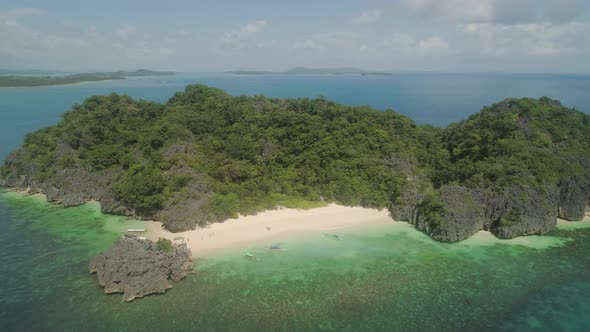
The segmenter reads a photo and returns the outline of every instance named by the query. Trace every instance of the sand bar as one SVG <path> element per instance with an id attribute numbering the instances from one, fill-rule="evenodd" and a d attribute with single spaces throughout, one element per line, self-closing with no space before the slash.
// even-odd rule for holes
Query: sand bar
<path id="1" fill-rule="evenodd" d="M 172 233 L 164 229 L 160 222 L 152 222 L 148 227 L 148 238 L 155 240 L 162 237 L 172 240 L 182 238 L 186 241 L 194 257 L 202 257 L 220 252 L 224 250 L 250 246 L 258 244 L 267 245 L 276 240 L 313 233 L 330 232 L 358 226 L 364 227 L 390 225 L 394 222 L 386 209 L 380 210 L 357 207 L 347 207 L 333 204 L 324 207 L 305 210 L 291 209 L 285 209 L 265 211 L 253 216 L 241 216 L 236 219 L 231 219 L 221 223 L 215 223 L 206 228 L 200 228 L 186 232 Z"/>

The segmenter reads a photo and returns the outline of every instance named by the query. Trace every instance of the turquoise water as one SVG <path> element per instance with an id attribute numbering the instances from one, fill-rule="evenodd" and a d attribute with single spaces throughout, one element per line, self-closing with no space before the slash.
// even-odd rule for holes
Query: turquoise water
<path id="1" fill-rule="evenodd" d="M 587 92 L 590 85 L 590 76 L 575 75 L 473 74 L 436 74 L 432 73 L 400 74 L 388 76 L 328 75 L 238 75 L 209 73 L 211 74 L 181 74 L 165 77 L 136 77 L 123 80 L 75 85 L 32 88 L 0 88 L 0 159 L 19 146 L 26 133 L 57 122 L 60 114 L 69 109 L 72 104 L 81 102 L 89 96 L 109 94 L 113 92 L 128 94 L 133 97 L 162 102 L 171 97 L 174 92 L 182 90 L 187 84 L 200 83 L 223 89 L 232 94 L 262 94 L 272 97 L 315 97 L 319 95 L 348 105 L 370 105 L 379 109 L 392 108 L 412 118 L 418 123 L 443 125 L 463 119 L 487 105 L 509 97 L 537 97 L 546 96 L 561 100 L 565 104 L 590 113 L 590 96 Z"/>
<path id="2" fill-rule="evenodd" d="M 343 241 L 328 241 L 319 234 L 286 242 L 289 251 L 270 252 L 255 248 L 243 249 L 256 253 L 261 260 L 253 262 L 242 259 L 242 250 L 198 261 L 194 273 L 163 296 L 150 296 L 132 303 L 123 303 L 119 295 L 106 296 L 86 269 L 87 258 L 107 248 L 125 228 L 136 227 L 141 222 L 100 214 L 95 205 L 64 209 L 38 199 L 9 193 L 0 195 L 0 331 L 144 331 L 321 330 L 354 331 L 364 330 L 437 331 L 475 330 L 488 331 L 590 331 L 590 259 L 590 222 L 571 224 L 543 237 L 528 237 L 506 242 L 481 235 L 459 244 L 438 244 L 404 223 L 375 230 L 359 230 L 344 235 Z M 421 123 L 444 125 L 464 118 L 487 104 L 509 97 L 539 97 L 544 95 L 562 100 L 564 104 L 586 111 L 590 110 L 590 76 L 542 75 L 491 75 L 407 74 L 381 77 L 343 76 L 242 76 L 218 74 L 183 74 L 172 77 L 151 77 L 59 87 L 0 89 L 0 159 L 20 145 L 25 133 L 56 123 L 60 114 L 88 96 L 116 92 L 151 100 L 164 101 L 190 83 L 202 83 L 221 88 L 233 94 L 263 94 L 274 97 L 313 97 L 319 95 L 347 104 L 368 104 L 381 109 L 391 107 Z"/>
<path id="3" fill-rule="evenodd" d="M 121 295 L 105 295 L 86 269 L 87 257 L 109 246 L 118 233 L 141 222 L 100 214 L 95 205 L 64 209 L 38 199 L 9 193 L 0 195 L 0 260 L 0 331 L 250 331 L 311 330 L 358 331 L 362 330 L 405 331 L 586 331 L 590 329 L 590 255 L 590 220 L 573 229 L 559 229 L 548 236 L 502 241 L 481 235 L 471 240 L 453 245 L 437 243 L 403 222 L 366 230 L 352 230 L 341 233 L 343 241 L 328 240 L 319 233 L 283 242 L 288 251 L 272 252 L 258 247 L 246 248 L 196 261 L 194 273 L 163 295 L 149 296 L 131 303 L 122 302 Z M 255 253 L 260 260 L 252 261 L 241 258 L 245 250 Z"/>

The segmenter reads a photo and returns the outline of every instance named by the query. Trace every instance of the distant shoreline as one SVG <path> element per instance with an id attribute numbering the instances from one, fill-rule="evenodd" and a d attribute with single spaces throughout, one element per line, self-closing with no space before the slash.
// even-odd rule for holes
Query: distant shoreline
<path id="1" fill-rule="evenodd" d="M 97 82 L 104 82 L 116 80 L 123 80 L 129 77 L 160 76 L 166 76 L 175 75 L 175 72 L 160 72 L 141 69 L 142 70 L 130 71 L 104 72 L 90 73 L 83 73 L 64 76 L 29 76 L 7 75 L 0 75 L 0 88 L 42 87 L 51 86 L 63 86 Z"/>
<path id="2" fill-rule="evenodd" d="M 114 81 L 118 81 L 120 79 L 104 79 L 106 80 L 85 81 L 78 82 L 74 83 L 54 84 L 50 85 L 26 86 L 0 86 L 0 89 L 6 89 L 25 88 L 46 88 L 58 86 L 62 87 L 65 86 L 73 86 L 89 84 L 96 83 L 101 83 Z"/>

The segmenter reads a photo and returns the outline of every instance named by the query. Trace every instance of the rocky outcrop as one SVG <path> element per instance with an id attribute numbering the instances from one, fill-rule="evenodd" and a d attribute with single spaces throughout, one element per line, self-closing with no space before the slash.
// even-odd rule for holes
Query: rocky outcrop
<path id="1" fill-rule="evenodd" d="M 8 170 L 8 176 L 2 180 L 6 186 L 20 190 L 26 190 L 31 194 L 42 193 L 46 195 L 48 201 L 61 204 L 65 207 L 81 205 L 91 200 L 100 202 L 101 212 L 111 214 L 137 217 L 143 219 L 161 220 L 170 231 L 185 231 L 191 229 L 195 229 L 197 225 L 205 225 L 208 221 L 208 207 L 210 192 L 209 188 L 204 181 L 198 181 L 202 178 L 193 168 L 175 166 L 166 172 L 166 177 L 171 178 L 178 176 L 185 176 L 190 181 L 174 192 L 161 211 L 156 211 L 147 215 L 138 215 L 136 211 L 117 199 L 114 188 L 124 172 L 121 168 L 112 168 L 108 170 L 95 171 L 77 162 L 73 162 L 48 176 L 43 174 L 40 167 L 33 161 L 27 161 L 27 149 L 23 147 L 7 157 L 5 163 Z M 59 143 L 52 157 L 57 160 L 76 160 L 75 152 L 64 143 Z M 186 151 L 186 146 L 175 146 L 167 151 L 171 155 Z"/>
<path id="2" fill-rule="evenodd" d="M 418 209 L 415 224 L 417 228 L 426 232 L 433 238 L 440 241 L 449 242 L 454 242 L 466 239 L 487 226 L 487 222 L 485 215 L 484 197 L 482 193 L 476 191 L 463 186 L 453 184 L 442 186 L 439 191 L 438 201 L 434 205 L 426 206 L 422 203 Z"/>
<path id="3" fill-rule="evenodd" d="M 192 269 L 191 253 L 185 244 L 169 244 L 165 246 L 148 240 L 143 240 L 131 235 L 125 235 L 117 240 L 111 248 L 91 258 L 88 265 L 89 272 L 97 274 L 99 284 L 104 288 L 104 293 L 123 293 L 124 301 L 131 301 L 136 298 L 140 298 L 146 295 L 157 293 L 163 293 L 172 286 L 171 281 L 181 281 Z"/>
<path id="4" fill-rule="evenodd" d="M 160 212 L 159 217 L 165 227 L 173 232 L 185 231 L 190 229 L 194 229 L 198 226 L 204 226 L 208 223 L 209 212 L 208 210 L 210 193 L 210 189 L 205 180 L 194 169 L 187 166 L 173 166 L 167 173 L 167 177 L 183 179 L 187 179 L 186 183 L 179 184 L 182 188 L 175 191 Z"/>
<path id="5" fill-rule="evenodd" d="M 549 186 L 545 188 L 537 189 L 525 186 L 516 186 L 505 188 L 501 192 L 487 191 L 452 184 L 443 186 L 436 192 L 434 204 L 432 198 L 423 200 L 417 207 L 416 217 L 407 220 L 436 240 L 447 242 L 453 242 L 465 239 L 481 230 L 490 230 L 496 237 L 507 239 L 525 235 L 538 234 L 545 234 L 554 229 L 557 219 L 557 209 L 559 198 L 559 190 L 555 187 Z"/>
<path id="6" fill-rule="evenodd" d="M 515 186 L 506 188 L 501 192 L 492 194 L 487 203 L 486 211 L 487 218 L 492 222 L 490 230 L 494 235 L 500 238 L 508 239 L 524 235 L 541 234 L 545 234 L 554 229 L 557 222 L 557 209 L 559 198 L 559 192 L 556 187 L 550 186 L 544 188 L 538 189 L 526 186 Z"/>
<path id="7" fill-rule="evenodd" d="M 415 224 L 418 211 L 418 205 L 422 202 L 425 197 L 424 192 L 432 188 L 431 184 L 422 174 L 418 174 L 418 168 L 405 158 L 397 155 L 391 155 L 386 161 L 389 169 L 393 172 L 402 174 L 406 179 L 406 184 L 402 192 L 388 208 L 393 219 L 397 221 L 406 221 Z"/>
<path id="8" fill-rule="evenodd" d="M 562 179 L 559 183 L 560 194 L 559 198 L 558 213 L 559 218 L 572 221 L 577 221 L 581 220 L 585 217 L 586 211 L 588 208 L 588 202 L 590 195 L 590 186 L 582 177 L 567 177 Z"/>

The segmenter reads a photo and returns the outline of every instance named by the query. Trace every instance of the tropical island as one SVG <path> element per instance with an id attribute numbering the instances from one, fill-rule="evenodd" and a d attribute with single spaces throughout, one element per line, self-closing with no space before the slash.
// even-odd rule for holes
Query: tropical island
<path id="1" fill-rule="evenodd" d="M 389 72 L 375 71 L 370 71 L 352 67 L 328 68 L 311 68 L 303 67 L 299 66 L 283 72 L 264 71 L 248 70 L 237 70 L 225 72 L 230 74 L 245 75 L 270 75 L 274 74 L 293 75 L 360 75 L 364 76 L 371 75 L 393 75 Z"/>
<path id="2" fill-rule="evenodd" d="M 174 75 L 173 72 L 152 71 L 150 70 L 140 69 L 135 71 L 98 72 L 94 73 L 83 73 L 61 76 L 40 76 L 18 75 L 0 75 L 0 87 L 30 87 L 47 86 L 73 84 L 89 82 L 95 82 L 113 80 L 121 80 L 127 77 L 144 76 L 161 76 Z"/>
<path id="3" fill-rule="evenodd" d="M 554 229 L 558 218 L 575 221 L 589 214 L 590 188 L 590 116 L 545 97 L 540 99 L 507 99 L 485 108 L 467 119 L 444 128 L 415 124 L 411 119 L 392 110 L 379 111 L 365 106 L 346 106 L 324 99 L 277 99 L 260 96 L 232 96 L 221 90 L 199 85 L 190 85 L 163 104 L 140 100 L 117 94 L 91 97 L 64 114 L 58 124 L 27 135 L 22 147 L 8 156 L 0 172 L 1 182 L 8 187 L 46 195 L 47 199 L 67 207 L 97 200 L 103 212 L 161 221 L 163 227 L 172 232 L 180 232 L 279 207 L 304 208 L 336 203 L 340 205 L 387 209 L 395 220 L 409 222 L 436 240 L 448 242 L 460 241 L 484 229 L 503 239 L 532 234 L 544 234 Z"/>

